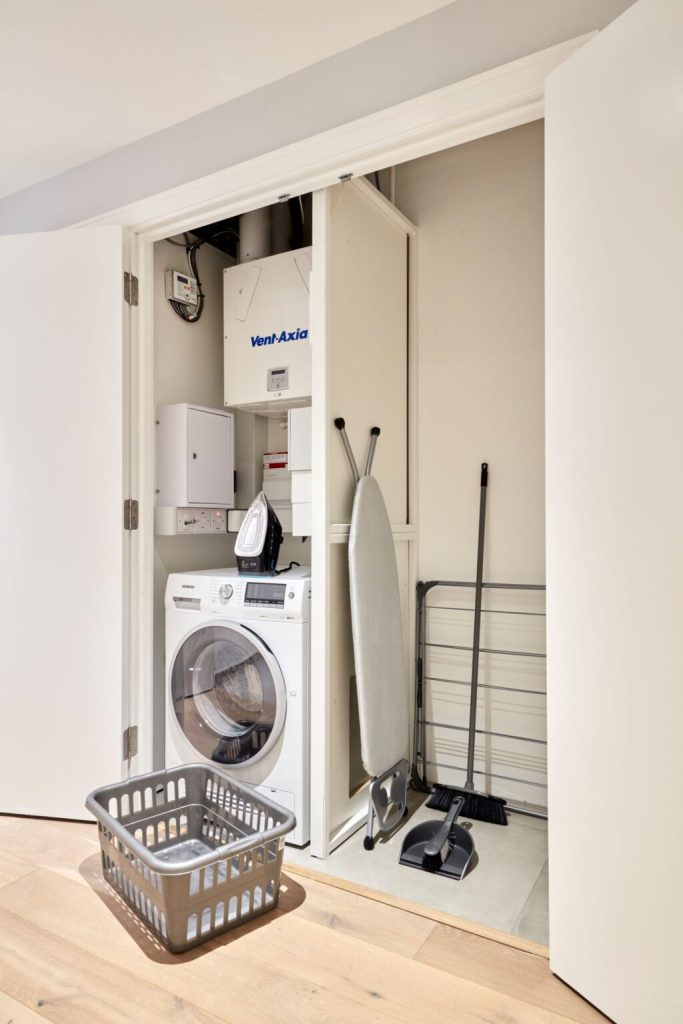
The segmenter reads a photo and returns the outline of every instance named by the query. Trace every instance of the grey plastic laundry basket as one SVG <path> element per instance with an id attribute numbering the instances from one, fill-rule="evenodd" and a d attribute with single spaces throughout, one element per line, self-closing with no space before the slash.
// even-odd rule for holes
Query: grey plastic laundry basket
<path id="1" fill-rule="evenodd" d="M 285 837 L 296 825 L 295 815 L 211 765 L 194 764 L 144 775 L 93 791 L 85 803 L 97 820 L 104 876 L 171 952 L 180 953 L 273 908 L 277 905 Z"/>

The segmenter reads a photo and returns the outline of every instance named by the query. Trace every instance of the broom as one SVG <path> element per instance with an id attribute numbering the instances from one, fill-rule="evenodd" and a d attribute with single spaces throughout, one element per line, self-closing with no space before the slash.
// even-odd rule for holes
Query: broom
<path id="1" fill-rule="evenodd" d="M 483 463 L 481 468 L 480 500 L 473 639 L 466 780 L 463 787 L 436 786 L 426 807 L 444 812 L 448 812 L 455 798 L 464 797 L 464 804 L 460 812 L 462 816 L 495 824 L 508 825 L 505 808 L 506 800 L 475 790 L 474 783 L 474 769 L 479 658 L 483 585 L 483 570 L 486 500 L 488 476 L 488 463 Z"/>

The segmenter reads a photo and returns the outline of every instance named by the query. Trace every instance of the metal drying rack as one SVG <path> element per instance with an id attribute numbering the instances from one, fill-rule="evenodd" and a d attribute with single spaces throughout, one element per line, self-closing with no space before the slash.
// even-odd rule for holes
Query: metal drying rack
<path id="1" fill-rule="evenodd" d="M 428 593 L 435 588 L 450 588 L 473 589 L 477 586 L 474 582 L 432 580 L 417 583 L 416 641 L 415 648 L 416 708 L 413 749 L 412 780 L 413 787 L 423 792 L 430 792 L 432 788 L 426 780 L 427 768 L 459 769 L 464 766 L 427 760 L 426 726 L 452 729 L 468 733 L 468 727 L 428 720 L 425 716 L 425 700 L 426 684 L 432 682 L 447 682 L 456 685 L 470 686 L 469 682 L 425 675 L 426 649 L 431 646 L 446 647 L 452 650 L 474 653 L 473 646 L 450 644 L 431 644 L 427 642 L 426 630 L 428 606 L 426 600 Z M 545 584 L 482 583 L 483 590 L 522 591 L 534 591 L 545 592 Z M 535 738 L 477 728 L 475 734 L 546 746 L 547 741 Z M 546 659 L 545 653 L 478 647 L 479 653 L 507 656 Z M 544 783 L 486 771 L 475 771 L 475 775 L 547 789 Z M 545 696 L 545 692 L 522 687 L 502 686 L 490 683 L 478 683 L 479 688 L 484 689 Z M 524 807 L 507 804 L 507 809 L 547 820 L 547 812 L 530 807 Z M 487 609 L 484 614 L 520 614 L 541 617 L 547 613 L 539 611 L 515 611 L 504 609 Z"/>

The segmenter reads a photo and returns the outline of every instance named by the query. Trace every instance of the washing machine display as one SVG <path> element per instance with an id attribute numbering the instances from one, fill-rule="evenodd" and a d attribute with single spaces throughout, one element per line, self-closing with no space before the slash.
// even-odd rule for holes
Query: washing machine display
<path id="1" fill-rule="evenodd" d="M 286 708 L 286 690 L 281 671 L 273 656 L 257 637 L 237 624 L 202 626 L 183 641 L 174 660 L 171 678 L 171 698 L 178 725 L 189 743 L 203 758 L 225 765 L 244 765 L 257 762 L 274 746 L 283 728 Z"/>

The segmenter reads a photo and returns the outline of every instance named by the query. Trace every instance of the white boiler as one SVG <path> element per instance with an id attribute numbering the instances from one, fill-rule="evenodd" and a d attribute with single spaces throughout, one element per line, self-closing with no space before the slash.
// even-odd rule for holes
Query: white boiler
<path id="1" fill-rule="evenodd" d="M 248 407 L 251 411 L 266 414 L 309 403 L 311 392 L 311 354 L 309 282 L 311 267 L 311 248 L 307 247 L 227 268 L 224 272 L 224 385 L 225 405 L 231 408 Z"/>

